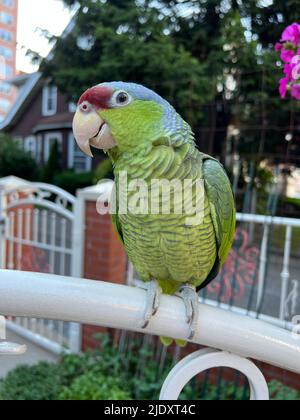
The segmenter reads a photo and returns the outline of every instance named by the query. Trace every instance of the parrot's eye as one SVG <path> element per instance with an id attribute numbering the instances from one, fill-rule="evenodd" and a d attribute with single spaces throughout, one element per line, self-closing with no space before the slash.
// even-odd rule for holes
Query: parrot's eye
<path id="1" fill-rule="evenodd" d="M 86 101 L 84 102 L 80 105 L 80 110 L 85 113 L 87 113 L 91 110 L 91 106 L 89 102 Z"/>
<path id="2" fill-rule="evenodd" d="M 126 93 L 122 92 L 123 93 L 119 93 L 116 99 L 117 103 L 122 104 L 126 103 L 128 100 L 128 95 Z"/>
<path id="3" fill-rule="evenodd" d="M 112 106 L 119 107 L 127 105 L 131 102 L 132 99 L 128 93 L 124 91 L 118 91 L 116 92 L 115 92 L 111 100 L 111 102 Z"/>

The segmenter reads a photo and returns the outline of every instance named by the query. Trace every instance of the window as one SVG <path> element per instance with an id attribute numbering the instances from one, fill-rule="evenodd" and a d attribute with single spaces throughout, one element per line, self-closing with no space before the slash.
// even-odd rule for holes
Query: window
<path id="1" fill-rule="evenodd" d="M 7 42 L 12 42 L 13 40 L 13 36 L 11 32 L 3 29 L 0 29 L 0 39 Z"/>
<path id="2" fill-rule="evenodd" d="M 12 8 L 14 5 L 14 0 L 1 0 L 1 4 L 8 8 Z"/>
<path id="3" fill-rule="evenodd" d="M 6 59 L 12 59 L 13 57 L 13 53 L 11 49 L 6 47 L 0 46 L 0 56 L 4 57 Z"/>
<path id="4" fill-rule="evenodd" d="M 83 172 L 90 171 L 92 166 L 92 159 L 84 154 L 78 147 L 74 138 L 73 133 L 70 133 L 69 136 L 68 158 L 68 166 L 70 169 L 74 169 L 77 173 Z"/>
<path id="5" fill-rule="evenodd" d="M 44 162 L 46 163 L 48 160 L 53 146 L 55 142 L 57 142 L 59 147 L 60 154 L 61 156 L 62 150 L 62 134 L 59 132 L 52 132 L 54 133 L 49 133 L 45 134 L 44 145 Z"/>
<path id="6" fill-rule="evenodd" d="M 0 79 L 4 79 L 12 77 L 13 73 L 13 69 L 12 66 L 6 64 L 6 61 L 4 57 L 0 55 Z"/>
<path id="7" fill-rule="evenodd" d="M 50 85 L 46 85 L 43 90 L 42 111 L 42 115 L 45 116 L 52 116 L 56 114 L 57 110 L 57 87 Z"/>
<path id="8" fill-rule="evenodd" d="M 5 24 L 10 25 L 13 23 L 13 19 L 12 15 L 9 14 L 5 12 L 0 12 L 0 22 Z"/>
<path id="9" fill-rule="evenodd" d="M 0 98 L 0 110 L 6 113 L 7 112 L 8 112 L 11 106 L 11 102 L 3 98 Z"/>
<path id="10" fill-rule="evenodd" d="M 75 113 L 77 109 L 77 104 L 74 102 L 70 102 L 69 105 L 69 112 L 71 113 Z"/>
<path id="11" fill-rule="evenodd" d="M 12 88 L 10 84 L 8 83 L 6 83 L 2 81 L 0 81 L 0 93 L 8 95 L 11 93 Z"/>
<path id="12" fill-rule="evenodd" d="M 25 138 L 24 143 L 24 150 L 30 153 L 33 158 L 36 158 L 37 150 L 37 145 L 35 136 L 29 136 Z"/>

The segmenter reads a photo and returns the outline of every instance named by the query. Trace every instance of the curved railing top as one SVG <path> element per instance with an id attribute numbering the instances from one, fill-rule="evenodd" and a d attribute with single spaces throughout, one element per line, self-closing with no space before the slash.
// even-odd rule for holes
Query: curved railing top
<path id="1" fill-rule="evenodd" d="M 146 330 L 140 330 L 139 322 L 144 312 L 146 297 L 146 293 L 143 289 L 97 281 L 56 276 L 47 274 L 0 270 L 0 315 L 19 316 L 78 322 L 171 337 L 185 340 L 189 332 L 185 320 L 185 306 L 179 297 L 163 295 L 158 313 L 153 318 Z M 300 338 L 295 337 L 290 331 L 284 330 L 258 320 L 235 314 L 231 312 L 199 303 L 200 307 L 198 325 L 198 329 L 193 340 L 194 343 L 234 353 L 240 356 L 253 358 L 300 374 Z"/>

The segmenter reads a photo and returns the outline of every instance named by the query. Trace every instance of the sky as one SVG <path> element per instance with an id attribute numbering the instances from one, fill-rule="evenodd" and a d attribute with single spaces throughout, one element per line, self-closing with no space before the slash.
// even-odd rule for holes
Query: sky
<path id="1" fill-rule="evenodd" d="M 36 29 L 37 28 L 45 29 L 54 35 L 60 35 L 68 24 L 71 18 L 71 12 L 65 8 L 60 0 L 19 0 L 19 7 L 17 45 L 17 69 L 26 72 L 32 72 L 37 70 L 37 67 L 31 64 L 30 58 L 26 57 L 26 51 L 28 48 L 32 50 L 37 51 L 43 56 L 46 56 L 49 52 L 51 48 L 48 43 Z"/>

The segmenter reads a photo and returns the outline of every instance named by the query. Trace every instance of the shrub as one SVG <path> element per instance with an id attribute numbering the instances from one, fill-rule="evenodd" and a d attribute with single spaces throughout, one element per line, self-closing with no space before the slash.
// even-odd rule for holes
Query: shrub
<path id="1" fill-rule="evenodd" d="M 61 170 L 60 155 L 58 142 L 56 140 L 51 147 L 49 158 L 48 161 L 43 169 L 41 174 L 42 180 L 43 182 L 47 183 L 52 184 L 57 173 L 58 174 Z"/>
<path id="2" fill-rule="evenodd" d="M 35 161 L 28 152 L 26 152 L 12 139 L 0 133 L 0 177 L 3 177 L 13 175 L 22 178 L 27 177 L 25 178 L 29 180 L 33 180 L 36 176 L 37 172 L 37 165 Z"/>
<path id="3" fill-rule="evenodd" d="M 5 379 L 0 381 L 0 400 L 53 400 L 57 396 L 60 389 L 60 383 L 59 366 L 57 365 L 42 362 L 34 366 L 20 366 L 9 373 Z"/>
<path id="4" fill-rule="evenodd" d="M 104 179 L 114 179 L 113 168 L 113 166 L 111 160 L 108 158 L 106 158 L 100 163 L 96 169 L 95 173 L 95 177 L 94 182 L 96 183 L 101 180 Z"/>
<path id="5" fill-rule="evenodd" d="M 285 385 L 279 382 L 274 380 L 269 383 L 269 386 L 270 396 L 272 400 L 299 400 L 300 398 L 300 393 L 296 390 Z"/>
<path id="6" fill-rule="evenodd" d="M 126 345 L 127 352 L 119 352 L 107 335 L 101 335 L 101 349 L 79 355 L 65 355 L 59 364 L 40 363 L 34 367 L 23 366 L 16 369 L 0 382 L 0 400 L 121 400 L 125 399 L 146 400 L 154 400 L 158 398 L 163 383 L 173 364 L 172 356 L 167 353 L 162 364 L 157 355 L 157 351 L 151 344 L 145 345 L 142 339 L 131 336 Z M 180 397 L 181 400 L 200 399 L 216 400 L 249 399 L 249 390 L 232 382 L 219 381 L 218 385 L 211 384 L 209 380 L 201 382 L 194 378 L 184 389 Z M 296 400 L 300 398 L 299 392 L 273 380 L 269 385 L 271 398 L 277 400 Z"/>
<path id="7" fill-rule="evenodd" d="M 54 177 L 54 184 L 63 189 L 74 195 L 75 195 L 77 189 L 81 189 L 90 186 L 94 184 L 94 173 L 92 172 L 76 173 L 71 170 L 62 172 Z"/>
<path id="8" fill-rule="evenodd" d="M 122 388 L 124 388 L 117 377 L 108 377 L 94 369 L 80 376 L 74 380 L 70 387 L 65 387 L 59 395 L 58 400 L 131 400 L 130 393 Z"/>

